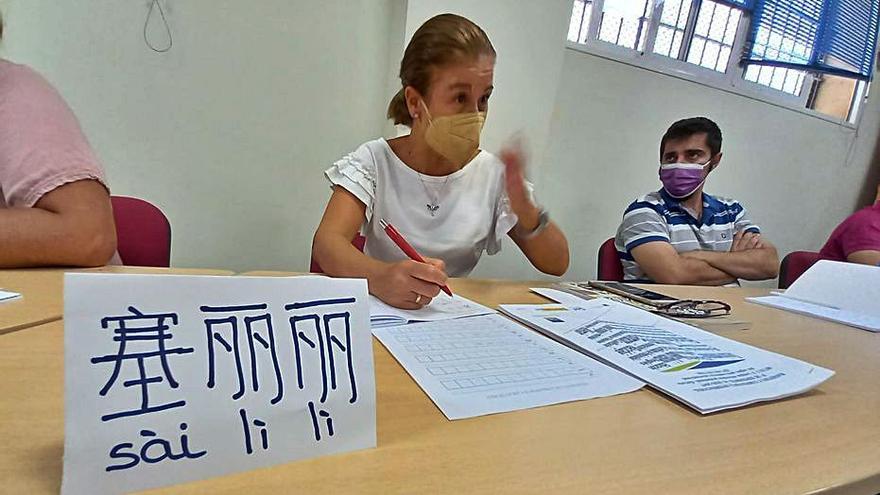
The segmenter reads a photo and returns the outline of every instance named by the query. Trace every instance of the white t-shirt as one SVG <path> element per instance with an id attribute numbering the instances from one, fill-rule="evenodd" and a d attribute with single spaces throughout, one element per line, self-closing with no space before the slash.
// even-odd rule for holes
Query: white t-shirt
<path id="1" fill-rule="evenodd" d="M 399 247 L 390 240 L 380 226 L 380 219 L 384 219 L 395 227 L 421 255 L 444 260 L 448 276 L 467 276 L 476 265 L 484 251 L 491 255 L 500 251 L 502 239 L 519 221 L 509 205 L 504 182 L 504 164 L 490 152 L 482 151 L 461 169 L 449 175 L 438 177 L 420 174 L 398 158 L 384 138 L 365 143 L 324 172 L 331 184 L 341 186 L 358 198 L 366 207 L 362 234 L 366 237 L 365 254 L 388 263 L 408 259 Z M 432 215 L 428 205 L 439 205 Z M 531 195 L 532 185 L 525 183 Z"/>

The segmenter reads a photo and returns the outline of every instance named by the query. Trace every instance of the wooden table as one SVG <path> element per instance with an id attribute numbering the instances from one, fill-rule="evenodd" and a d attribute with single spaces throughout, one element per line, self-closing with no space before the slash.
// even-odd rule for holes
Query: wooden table
<path id="1" fill-rule="evenodd" d="M 0 303 L 0 335 L 22 329 L 61 319 L 63 314 L 63 275 L 69 272 L 118 273 L 171 274 L 200 275 L 233 275 L 232 271 L 201 269 L 108 266 L 100 268 L 83 270 L 71 269 L 40 269 L 0 270 L 0 289 L 21 293 L 23 298 Z"/>
<path id="2" fill-rule="evenodd" d="M 784 493 L 878 493 L 880 482 L 880 335 L 746 303 L 741 298 L 764 292 L 757 289 L 713 289 L 658 287 L 659 291 L 679 296 L 718 298 L 731 302 L 739 316 L 753 321 L 752 329 L 726 332 L 726 336 L 836 370 L 838 374 L 812 392 L 791 399 L 703 416 L 649 389 L 624 395 L 449 422 L 381 345 L 374 343 L 377 384 L 378 448 L 314 459 L 156 490 L 160 493 L 667 493 L 779 494 Z M 0 476 L 8 493 L 57 493 L 60 485 L 63 437 L 62 394 L 62 323 L 57 322 L 0 337 L 0 378 L 4 392 L 0 407 L 0 430 L 5 446 L 0 451 Z M 485 304 L 541 302 L 540 298 L 525 291 L 529 284 L 453 280 L 452 290 Z"/>

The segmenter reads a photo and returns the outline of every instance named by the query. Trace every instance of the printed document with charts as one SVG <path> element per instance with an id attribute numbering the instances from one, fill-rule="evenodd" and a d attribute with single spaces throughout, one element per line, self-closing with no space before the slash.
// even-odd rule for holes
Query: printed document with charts
<path id="1" fill-rule="evenodd" d="M 501 311 L 554 339 L 640 379 L 660 391 L 686 404 L 704 414 L 800 394 L 815 387 L 832 376 L 835 372 L 811 364 L 744 344 L 611 300 L 601 298 L 566 307 L 559 305 L 501 305 Z"/>

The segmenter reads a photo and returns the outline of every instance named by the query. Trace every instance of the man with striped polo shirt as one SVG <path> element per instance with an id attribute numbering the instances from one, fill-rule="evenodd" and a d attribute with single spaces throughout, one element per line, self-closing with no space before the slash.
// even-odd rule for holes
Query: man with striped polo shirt
<path id="1" fill-rule="evenodd" d="M 777 277 L 779 263 L 776 249 L 762 237 L 759 227 L 752 222 L 739 202 L 702 193 L 707 176 L 720 165 L 722 136 L 718 125 L 705 117 L 696 117 L 675 122 L 666 132 L 660 143 L 660 179 L 663 187 L 636 200 L 626 209 L 615 239 L 615 245 L 624 267 L 625 280 L 687 285 L 724 285 L 736 282 L 740 279 L 759 280 Z"/>

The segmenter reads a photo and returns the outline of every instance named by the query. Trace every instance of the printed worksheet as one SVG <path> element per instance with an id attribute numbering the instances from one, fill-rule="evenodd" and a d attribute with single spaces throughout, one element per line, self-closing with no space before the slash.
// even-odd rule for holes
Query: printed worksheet
<path id="1" fill-rule="evenodd" d="M 394 327 L 373 329 L 373 333 L 414 379 L 448 419 L 453 420 L 547 405 L 632 392 L 642 387 L 643 383 L 528 329 L 498 314 L 469 318 L 420 323 Z"/>

